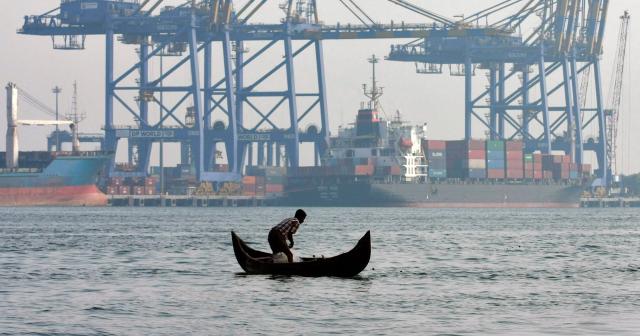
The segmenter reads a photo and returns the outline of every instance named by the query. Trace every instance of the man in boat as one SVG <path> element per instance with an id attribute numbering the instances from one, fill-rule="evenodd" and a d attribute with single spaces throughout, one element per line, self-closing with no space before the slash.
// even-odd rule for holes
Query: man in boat
<path id="1" fill-rule="evenodd" d="M 289 263 L 293 263 L 293 255 L 290 249 L 294 246 L 293 234 L 295 234 L 300 226 L 304 221 L 306 217 L 305 211 L 299 208 L 295 213 L 294 217 L 285 219 L 271 229 L 268 236 L 268 241 L 274 255 L 281 252 L 287 256 Z M 288 239 L 291 244 L 286 244 Z"/>

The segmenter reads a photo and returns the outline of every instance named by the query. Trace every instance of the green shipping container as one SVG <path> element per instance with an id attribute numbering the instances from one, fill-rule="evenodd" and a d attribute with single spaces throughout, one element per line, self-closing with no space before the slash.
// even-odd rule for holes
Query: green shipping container
<path id="1" fill-rule="evenodd" d="M 486 147 L 487 151 L 502 150 L 506 149 L 505 148 L 505 142 L 502 140 L 487 140 L 487 145 Z"/>
<path id="2" fill-rule="evenodd" d="M 269 184 L 284 184 L 285 180 L 285 177 L 283 176 L 266 176 L 266 183 Z"/>

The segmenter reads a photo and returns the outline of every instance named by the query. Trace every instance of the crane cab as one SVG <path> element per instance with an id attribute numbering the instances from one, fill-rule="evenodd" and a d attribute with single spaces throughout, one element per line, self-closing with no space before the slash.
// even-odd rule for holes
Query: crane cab
<path id="1" fill-rule="evenodd" d="M 85 0 L 63 0 L 60 9 L 60 19 L 63 24 L 76 25 L 89 25 L 104 24 L 108 16 L 128 16 L 133 14 L 139 9 L 139 4 L 135 2 L 131 1 Z"/>

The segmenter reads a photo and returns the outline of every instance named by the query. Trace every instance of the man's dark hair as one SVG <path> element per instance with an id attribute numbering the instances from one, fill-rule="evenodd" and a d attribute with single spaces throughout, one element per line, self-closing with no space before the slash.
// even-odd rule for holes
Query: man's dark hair
<path id="1" fill-rule="evenodd" d="M 298 209 L 295 213 L 295 218 L 304 220 L 305 219 L 307 215 L 305 211 L 301 209 Z"/>

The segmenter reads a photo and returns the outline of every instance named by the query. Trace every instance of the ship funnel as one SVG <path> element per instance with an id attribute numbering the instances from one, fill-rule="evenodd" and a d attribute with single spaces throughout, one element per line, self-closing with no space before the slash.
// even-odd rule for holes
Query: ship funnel
<path id="1" fill-rule="evenodd" d="M 17 125 L 18 127 L 18 87 L 13 83 L 9 83 L 6 88 L 7 100 L 7 123 L 6 146 L 6 167 L 10 169 L 18 168 L 19 149 L 18 132 Z"/>

